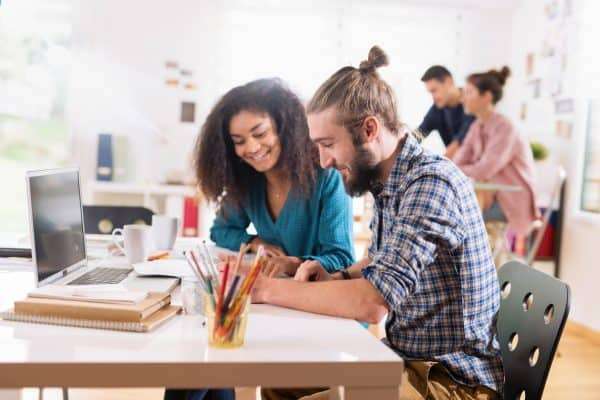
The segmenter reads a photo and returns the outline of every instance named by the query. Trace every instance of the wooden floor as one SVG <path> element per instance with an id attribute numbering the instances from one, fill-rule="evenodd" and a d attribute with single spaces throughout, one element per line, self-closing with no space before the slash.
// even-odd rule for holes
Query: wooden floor
<path id="1" fill-rule="evenodd" d="M 544 394 L 544 400 L 561 400 L 565 399 L 596 400 L 600 399 L 600 333 L 591 331 L 576 324 L 567 324 L 558 349 L 558 356 L 556 356 L 552 366 Z"/>
<path id="2" fill-rule="evenodd" d="M 555 359 L 549 376 L 544 395 L 544 400 L 563 400 L 567 399 L 588 400 L 600 400 L 600 333 L 590 331 L 576 324 L 567 324 L 558 350 L 559 354 Z M 112 389 L 108 390 L 80 389 L 70 389 L 69 394 L 70 400 L 135 400 L 139 399 L 150 400 L 157 400 L 162 399 L 163 391 L 159 389 Z M 238 399 L 243 400 L 255 399 L 255 388 L 247 388 L 238 390 Z M 61 400 L 59 391 L 52 389 L 46 389 L 44 393 L 44 400 Z M 31 389 L 26 391 L 25 399 L 37 400 L 37 390 Z"/>

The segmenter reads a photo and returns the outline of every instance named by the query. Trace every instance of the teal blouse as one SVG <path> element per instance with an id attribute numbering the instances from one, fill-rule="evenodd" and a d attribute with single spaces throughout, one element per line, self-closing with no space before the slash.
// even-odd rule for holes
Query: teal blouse
<path id="1" fill-rule="evenodd" d="M 210 232 L 211 240 L 219 246 L 237 251 L 242 243 L 250 241 L 254 236 L 247 233 L 248 224 L 253 223 L 259 237 L 267 242 L 279 246 L 290 256 L 318 260 L 327 271 L 332 272 L 346 267 L 354 263 L 354 254 L 352 238 L 352 217 L 351 200 L 345 192 L 341 176 L 336 170 L 319 170 L 316 185 L 308 198 L 291 189 L 277 220 L 273 220 L 267 208 L 266 185 L 264 178 L 260 180 L 250 192 L 248 202 L 239 209 L 229 207 L 219 210 Z"/>

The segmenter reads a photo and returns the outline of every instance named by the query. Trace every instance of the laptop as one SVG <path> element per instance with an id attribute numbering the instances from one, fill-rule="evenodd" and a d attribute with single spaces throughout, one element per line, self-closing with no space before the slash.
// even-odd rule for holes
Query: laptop
<path id="1" fill-rule="evenodd" d="M 121 284 L 129 289 L 153 292 L 169 292 L 174 289 L 179 280 L 171 278 L 139 277 L 125 261 L 121 262 L 114 261 L 113 265 L 90 265 L 87 256 L 80 185 L 79 172 L 78 168 L 65 168 L 48 170 L 30 171 L 26 173 L 30 234 L 32 245 L 32 259 L 37 271 L 36 277 L 38 286 L 43 286 L 49 284 L 70 285 Z M 106 264 L 105 260 L 99 264 Z"/>

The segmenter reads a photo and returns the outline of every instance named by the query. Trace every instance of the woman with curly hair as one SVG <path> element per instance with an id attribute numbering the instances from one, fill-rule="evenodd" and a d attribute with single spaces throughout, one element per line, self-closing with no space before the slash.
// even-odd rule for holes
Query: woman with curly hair
<path id="1" fill-rule="evenodd" d="M 260 79 L 232 89 L 221 98 L 209 114 L 197 140 L 194 163 L 198 182 L 205 197 L 219 203 L 220 208 L 210 232 L 211 238 L 218 246 L 236 250 L 245 242 L 255 251 L 262 244 L 270 258 L 266 271 L 271 275 L 282 273 L 293 276 L 300 264 L 306 261 L 316 262 L 332 273 L 353 263 L 351 202 L 344 190 L 343 182 L 337 171 L 320 169 L 317 149 L 310 140 L 304 108 L 297 96 L 278 79 Z M 258 235 L 249 235 L 246 230 L 252 222 Z"/>

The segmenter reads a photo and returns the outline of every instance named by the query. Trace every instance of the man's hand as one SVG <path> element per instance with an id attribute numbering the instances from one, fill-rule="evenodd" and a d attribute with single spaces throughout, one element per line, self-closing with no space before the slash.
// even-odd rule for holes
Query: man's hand
<path id="1" fill-rule="evenodd" d="M 298 268 L 294 277 L 295 280 L 300 281 L 326 281 L 332 279 L 331 275 L 326 271 L 318 261 L 314 260 L 307 260 L 301 264 Z"/>
<path id="2" fill-rule="evenodd" d="M 274 277 L 281 274 L 285 274 L 289 276 L 294 276 L 297 270 L 302 263 L 301 259 L 297 257 L 283 256 L 274 256 L 266 259 L 265 264 L 262 271 L 266 276 L 270 277 Z"/>
<path id="3" fill-rule="evenodd" d="M 446 150 L 444 156 L 449 159 L 452 160 L 452 159 L 459 149 L 460 145 L 459 141 L 455 139 L 446 147 Z"/>
<path id="4" fill-rule="evenodd" d="M 285 251 L 278 246 L 274 245 L 263 240 L 259 237 L 256 237 L 248 243 L 249 249 L 251 252 L 256 253 L 261 244 L 264 248 L 265 254 L 270 257 L 277 257 L 286 256 Z"/>

